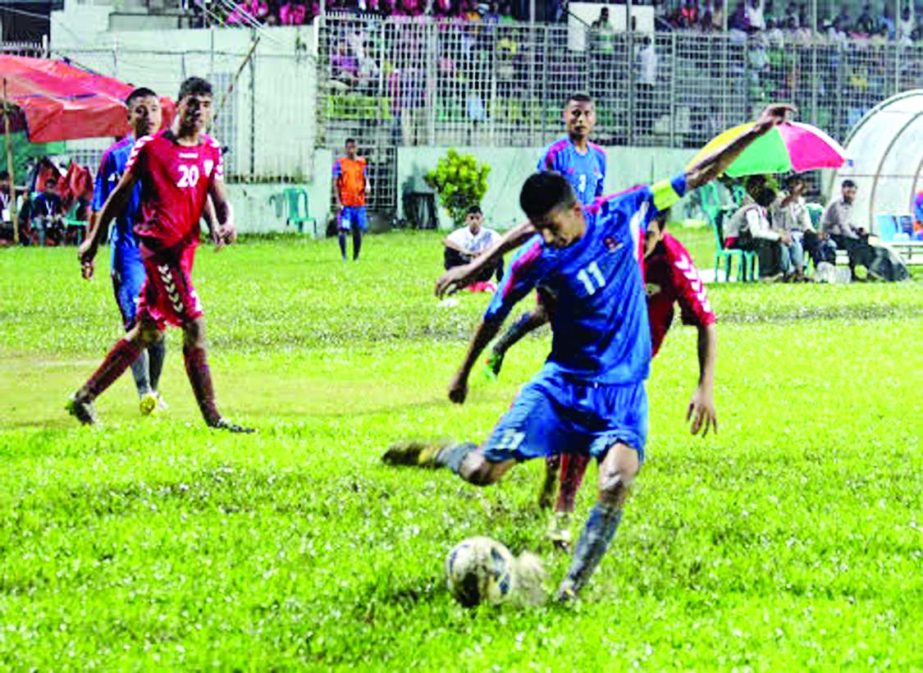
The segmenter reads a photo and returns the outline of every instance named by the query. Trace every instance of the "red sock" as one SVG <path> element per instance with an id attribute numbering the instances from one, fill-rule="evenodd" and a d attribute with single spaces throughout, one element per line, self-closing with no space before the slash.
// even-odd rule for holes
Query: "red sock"
<path id="1" fill-rule="evenodd" d="M 120 339 L 110 351 L 102 363 L 91 376 L 83 387 L 82 391 L 91 401 L 103 393 L 138 357 L 142 349 L 139 343 Z"/>
<path id="2" fill-rule="evenodd" d="M 207 424 L 212 425 L 222 418 L 217 410 L 212 382 L 205 349 L 197 347 L 184 347 L 184 356 L 186 371 L 201 413 Z"/>
<path id="3" fill-rule="evenodd" d="M 554 511 L 570 513 L 574 511 L 576 494 L 582 482 L 590 457 L 582 454 L 563 454 L 561 458 L 560 487 L 557 503 Z"/>

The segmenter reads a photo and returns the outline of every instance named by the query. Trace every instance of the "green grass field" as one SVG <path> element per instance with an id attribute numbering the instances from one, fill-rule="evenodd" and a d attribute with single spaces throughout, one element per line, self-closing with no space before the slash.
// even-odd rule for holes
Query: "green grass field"
<path id="1" fill-rule="evenodd" d="M 920 397 L 923 390 L 923 282 L 837 286 L 717 286 L 710 291 L 719 319 L 718 436 L 691 438 L 682 418 L 696 378 L 695 330 L 675 326 L 654 366 L 649 384 L 651 427 L 648 459 L 612 549 L 577 605 L 461 609 L 443 587 L 442 560 L 448 549 L 463 537 L 482 533 L 542 556 L 555 583 L 569 562 L 543 542 L 545 522 L 535 505 L 542 466 L 523 464 L 496 487 L 480 491 L 445 472 L 388 469 L 379 463 L 380 451 L 394 439 L 409 437 L 482 438 L 548 352 L 547 332 L 529 339 L 509 354 L 500 383 L 475 380 L 465 407 L 450 406 L 444 391 L 487 296 L 465 295 L 456 309 L 440 308 L 430 294 L 442 257 L 435 235 L 399 233 L 369 238 L 359 264 L 341 264 L 335 242 L 251 241 L 218 254 L 201 248 L 194 277 L 208 314 L 213 369 L 220 404 L 227 415 L 258 427 L 258 434 L 245 437 L 209 432 L 200 420 L 184 373 L 178 331 L 170 332 L 162 389 L 172 408 L 166 416 L 141 419 L 129 375 L 98 401 L 103 427 L 83 429 L 63 412 L 64 398 L 82 382 L 120 332 L 108 277 L 81 282 L 74 250 L 8 249 L 0 259 L 0 670 L 273 670 L 309 669 L 482 671 L 749 670 L 923 670 L 923 466 Z M 695 232 L 689 244 L 707 267 L 707 239 Z M 595 494 L 592 486 L 581 490 L 578 509 L 585 513 Z"/>

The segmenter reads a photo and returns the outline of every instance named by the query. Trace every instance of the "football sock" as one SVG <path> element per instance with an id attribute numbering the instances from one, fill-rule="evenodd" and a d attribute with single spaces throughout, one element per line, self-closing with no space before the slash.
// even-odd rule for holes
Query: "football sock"
<path id="1" fill-rule="evenodd" d="M 564 581 L 570 583 L 575 591 L 579 591 L 595 570 L 610 544 L 614 536 L 622 516 L 622 509 L 614 505 L 598 503 L 592 509 L 578 541 L 570 568 Z"/>
<path id="2" fill-rule="evenodd" d="M 151 385 L 149 377 L 149 360 L 147 351 L 142 350 L 137 358 L 131 365 L 131 369 L 139 397 L 151 392 Z"/>
<path id="3" fill-rule="evenodd" d="M 183 350 L 186 370 L 191 385 L 197 402 L 203 417 L 207 424 L 214 425 L 222 418 L 217 410 L 210 371 L 207 361 L 205 348 L 185 346 Z"/>
<path id="4" fill-rule="evenodd" d="M 362 241 L 362 233 L 358 226 L 353 229 L 352 233 L 353 247 L 353 259 L 354 261 L 358 259 L 360 253 Z M 343 249 L 345 250 L 345 244 Z"/>
<path id="5" fill-rule="evenodd" d="M 461 443 L 451 444 L 438 451 L 433 460 L 436 465 L 447 467 L 457 474 L 459 474 L 461 466 L 465 458 L 471 453 L 477 449 L 477 445 L 471 442 L 463 442 Z"/>
<path id="6" fill-rule="evenodd" d="M 542 509 L 547 509 L 552 507 L 554 500 L 555 490 L 557 486 L 558 478 L 558 473 L 561 463 L 561 456 L 558 454 L 546 457 L 546 466 L 543 480 L 539 496 L 539 507 Z"/>
<path id="7" fill-rule="evenodd" d="M 505 331 L 493 346 L 493 351 L 503 354 L 511 347 L 520 340 L 530 331 L 531 327 L 530 323 L 532 318 L 531 313 L 524 313 Z"/>
<path id="8" fill-rule="evenodd" d="M 345 231 L 340 231 L 338 235 L 338 241 L 341 253 L 342 259 L 347 260 L 347 253 L 346 246 L 347 242 L 346 235 Z"/>
<path id="9" fill-rule="evenodd" d="M 564 454 L 561 458 L 560 489 L 555 507 L 555 511 L 569 513 L 574 511 L 576 494 L 582 482 L 590 457 L 583 454 Z"/>
<path id="10" fill-rule="evenodd" d="M 110 351 L 101 364 L 88 380 L 78 394 L 79 397 L 94 399 L 107 389 L 138 357 L 141 351 L 139 343 L 124 339 L 120 339 Z"/>
<path id="11" fill-rule="evenodd" d="M 165 355 L 165 338 L 161 339 L 147 347 L 147 352 L 149 359 L 149 378 L 151 388 L 155 391 L 159 390 L 159 382 L 162 372 Z"/>

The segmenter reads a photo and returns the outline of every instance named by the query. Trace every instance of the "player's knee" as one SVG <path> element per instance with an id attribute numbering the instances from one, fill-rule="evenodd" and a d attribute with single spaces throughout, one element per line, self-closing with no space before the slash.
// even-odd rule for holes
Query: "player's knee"
<path id="1" fill-rule="evenodd" d="M 184 344 L 186 347 L 201 348 L 205 347 L 205 324 L 203 318 L 199 318 L 188 322 L 183 326 L 184 334 Z"/>
<path id="2" fill-rule="evenodd" d="M 162 334 L 155 324 L 144 320 L 140 320 L 128 332 L 127 338 L 139 342 L 142 347 L 146 347 L 156 342 L 162 338 Z"/>
<path id="3" fill-rule="evenodd" d="M 495 468 L 495 464 L 488 461 L 481 455 L 476 453 L 471 453 L 462 464 L 460 472 L 462 477 L 467 481 L 472 484 L 480 486 L 485 486 L 495 483 L 499 477 L 499 473 Z"/>
<path id="4" fill-rule="evenodd" d="M 599 501 L 610 504 L 621 505 L 627 497 L 634 482 L 640 466 L 636 455 L 623 453 L 618 456 L 608 456 L 600 466 L 599 479 Z"/>

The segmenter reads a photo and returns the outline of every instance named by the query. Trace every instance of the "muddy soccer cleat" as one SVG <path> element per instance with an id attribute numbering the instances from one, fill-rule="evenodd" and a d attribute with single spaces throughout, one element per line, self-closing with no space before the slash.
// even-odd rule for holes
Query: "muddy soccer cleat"
<path id="1" fill-rule="evenodd" d="M 233 433 L 250 434 L 255 433 L 255 429 L 245 427 L 222 418 L 219 418 L 216 422 L 207 424 L 213 429 L 222 430 Z"/>
<path id="2" fill-rule="evenodd" d="M 75 417 L 81 423 L 85 425 L 94 425 L 98 422 L 95 407 L 91 401 L 83 400 L 74 395 L 68 401 L 65 407 L 69 414 Z"/>
<path id="3" fill-rule="evenodd" d="M 434 460 L 439 451 L 444 447 L 444 443 L 412 441 L 403 441 L 391 445 L 382 456 L 382 462 L 391 465 L 397 465 L 427 467 L 434 467 Z"/>

